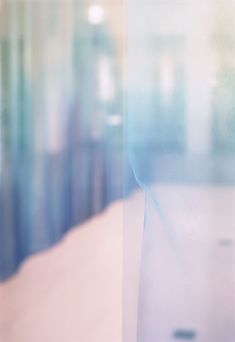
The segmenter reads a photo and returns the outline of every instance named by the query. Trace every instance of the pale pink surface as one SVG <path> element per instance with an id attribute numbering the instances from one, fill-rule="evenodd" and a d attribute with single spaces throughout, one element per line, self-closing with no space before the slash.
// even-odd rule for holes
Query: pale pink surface
<path id="1" fill-rule="evenodd" d="M 28 259 L 17 274 L 0 287 L 0 342 L 7 342 L 120 342 L 122 331 L 122 250 L 123 206 L 121 202 L 114 205 L 102 214 L 92 219 L 80 227 L 73 230 L 56 246 L 46 252 L 38 254 Z"/>
<path id="2" fill-rule="evenodd" d="M 114 203 L 103 213 L 70 232 L 58 245 L 47 251 L 28 259 L 15 277 L 0 286 L 0 342 L 122 342 L 122 319 L 124 319 L 124 342 L 136 342 L 138 302 L 139 266 L 143 225 L 143 216 L 144 200 L 142 191 L 138 191 L 126 201 L 124 206 L 122 201 Z M 178 327 L 193 328 L 198 332 L 197 342 L 234 342 L 235 302 L 235 222 L 234 218 L 235 198 L 235 188 L 215 186 L 159 186 L 154 190 L 161 201 L 161 206 L 172 228 L 175 242 L 181 253 L 184 268 L 189 274 L 191 292 L 195 309 L 188 317 L 184 313 L 184 288 L 181 283 L 180 270 L 171 245 L 167 240 L 165 231 L 157 211 L 148 206 L 149 218 L 153 224 L 149 227 L 159 246 L 149 250 L 151 262 L 147 265 L 151 274 L 162 280 L 157 289 L 151 281 L 145 285 L 151 301 L 158 297 L 159 303 L 156 314 L 148 318 L 148 325 L 158 324 L 163 337 L 155 342 L 173 342 L 172 334 Z M 231 245 L 223 247 L 220 242 L 224 240 L 231 241 Z M 165 310 L 167 303 L 171 308 L 170 313 Z M 124 276 L 124 287 L 122 287 L 122 272 Z M 123 256 L 123 232 L 124 234 L 124 259 Z M 199 296 L 205 300 L 198 302 Z"/>

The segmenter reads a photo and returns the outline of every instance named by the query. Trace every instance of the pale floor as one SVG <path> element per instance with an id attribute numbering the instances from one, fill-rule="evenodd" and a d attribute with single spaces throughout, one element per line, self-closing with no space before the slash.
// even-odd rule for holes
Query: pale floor
<path id="1" fill-rule="evenodd" d="M 120 342 L 122 331 L 121 327 L 122 315 L 122 226 L 122 203 L 115 203 L 102 214 L 86 223 L 82 226 L 71 231 L 58 245 L 47 251 L 36 255 L 26 261 L 16 276 L 0 286 L 0 342 Z"/>
<path id="2" fill-rule="evenodd" d="M 160 186 L 153 189 L 159 202 L 165 218 L 159 219 L 159 211 L 149 198 L 147 208 L 147 221 L 143 236 L 144 248 L 142 256 L 143 260 L 141 292 L 138 288 L 139 265 L 144 217 L 144 194 L 138 190 L 124 205 L 121 201 L 113 204 L 103 213 L 70 232 L 61 243 L 44 253 L 39 254 L 28 259 L 16 276 L 0 286 L 0 342 L 121 342 L 124 330 L 123 342 L 136 342 L 136 329 L 138 306 L 137 299 L 140 292 L 140 321 L 138 333 L 140 338 L 138 342 L 172 342 L 177 340 L 173 335 L 178 331 L 195 334 L 194 342 L 235 342 L 235 222 L 234 218 L 235 206 L 235 188 L 218 186 Z M 122 273 L 124 277 L 124 288 L 122 284 Z M 122 302 L 122 292 L 125 298 Z M 122 327 L 122 317 L 125 323 Z"/>
<path id="3" fill-rule="evenodd" d="M 229 186 L 211 186 L 207 185 L 189 186 L 165 186 L 157 186 L 152 189 L 161 208 L 161 219 L 159 215 L 159 207 L 149 199 L 147 203 L 147 215 L 143 241 L 142 269 L 140 299 L 139 342 L 168 342 L 190 340 L 196 342 L 235 342 L 235 202 L 235 187 Z"/>

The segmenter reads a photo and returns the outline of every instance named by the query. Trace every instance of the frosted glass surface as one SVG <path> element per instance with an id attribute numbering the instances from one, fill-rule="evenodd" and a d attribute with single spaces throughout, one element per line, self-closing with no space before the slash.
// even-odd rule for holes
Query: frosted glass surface
<path id="1" fill-rule="evenodd" d="M 155 1 L 127 0 L 127 40 L 126 49 L 127 65 L 126 132 L 125 136 L 130 168 L 139 187 L 126 206 L 125 216 L 126 226 L 126 246 L 138 234 L 133 227 L 141 225 L 141 240 L 142 245 L 138 305 L 137 342 L 168 342 L 176 340 L 188 340 L 204 342 L 231 342 L 235 340 L 234 269 L 235 228 L 234 224 L 235 190 L 235 2 L 227 0 L 223 1 Z M 126 183 L 126 188 L 131 183 L 130 178 Z M 129 253 L 126 260 L 132 262 Z M 141 192 L 145 199 L 140 200 Z"/>

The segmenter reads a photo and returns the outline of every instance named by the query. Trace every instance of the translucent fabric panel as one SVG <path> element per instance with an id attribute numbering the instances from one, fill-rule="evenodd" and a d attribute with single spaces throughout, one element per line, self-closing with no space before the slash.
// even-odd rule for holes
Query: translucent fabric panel
<path id="1" fill-rule="evenodd" d="M 135 303 L 138 312 L 136 325 L 132 324 L 133 334 L 129 336 L 128 327 L 129 315 L 124 316 L 124 341 L 135 340 L 142 342 L 168 342 L 176 340 L 188 340 L 204 342 L 231 342 L 235 340 L 234 266 L 235 230 L 234 220 L 235 196 L 235 6 L 234 0 L 216 1 L 127 0 L 127 42 L 126 47 L 127 69 L 126 126 L 125 141 L 129 165 L 133 175 L 126 179 L 126 189 L 130 187 L 134 178 L 139 187 L 127 201 L 125 213 L 125 241 L 126 279 L 131 282 L 129 274 L 134 268 L 138 271 L 138 257 L 140 261 L 139 287 L 134 286 L 139 299 Z M 132 296 L 129 285 L 125 291 Z"/>
<path id="2" fill-rule="evenodd" d="M 0 281 L 12 273 L 26 256 L 50 246 L 63 236 L 68 229 L 100 211 L 113 200 L 122 195 L 122 121 L 120 107 L 121 90 L 116 45 L 104 7 L 100 5 L 92 6 L 88 1 L 64 0 L 6 0 L 0 2 L 0 73 L 1 91 L 0 112 L 1 116 L 0 133 Z"/>

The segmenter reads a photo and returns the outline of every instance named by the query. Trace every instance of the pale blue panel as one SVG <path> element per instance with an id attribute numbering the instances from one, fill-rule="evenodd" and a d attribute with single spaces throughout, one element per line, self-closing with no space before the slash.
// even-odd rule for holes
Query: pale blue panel
<path id="1" fill-rule="evenodd" d="M 235 241 L 234 210 L 235 188 L 235 24 L 235 4 L 233 0 L 219 1 L 173 1 L 127 0 L 127 29 L 126 56 L 127 60 L 126 133 L 126 146 L 130 168 L 140 189 L 128 201 L 126 212 L 126 229 L 137 235 L 130 222 L 142 224 L 142 248 L 138 310 L 137 338 L 138 342 L 168 342 L 176 340 L 188 340 L 206 342 L 235 341 L 234 278 L 234 247 Z M 145 200 L 142 204 L 142 215 L 131 208 L 138 208 L 140 192 L 145 192 Z M 134 181 L 127 178 L 126 189 Z"/>

